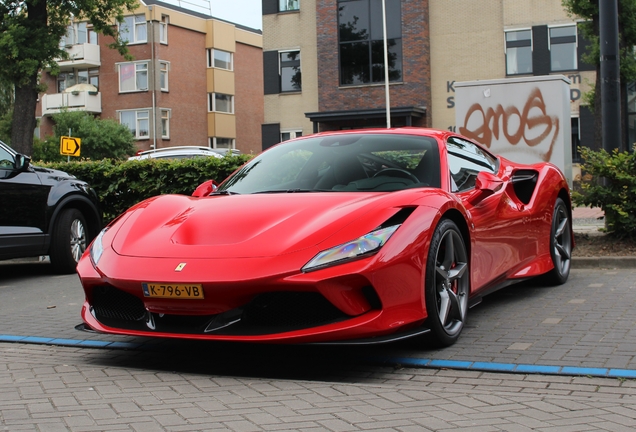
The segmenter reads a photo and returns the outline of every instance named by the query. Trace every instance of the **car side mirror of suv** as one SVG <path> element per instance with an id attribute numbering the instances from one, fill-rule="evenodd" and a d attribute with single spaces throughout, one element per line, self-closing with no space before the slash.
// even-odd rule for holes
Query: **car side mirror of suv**
<path id="1" fill-rule="evenodd" d="M 29 166 L 31 159 L 28 157 L 22 154 L 17 153 L 15 159 L 15 168 L 18 172 L 22 172 L 27 170 Z"/>

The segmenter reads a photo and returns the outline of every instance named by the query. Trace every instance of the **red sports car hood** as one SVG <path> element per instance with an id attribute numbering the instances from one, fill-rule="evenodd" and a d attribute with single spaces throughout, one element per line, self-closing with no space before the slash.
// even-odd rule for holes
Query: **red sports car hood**
<path id="1" fill-rule="evenodd" d="M 204 198 L 195 198 L 179 195 L 166 195 L 147 200 L 129 211 L 129 217 L 123 218 L 120 227 L 114 226 L 117 232 L 112 244 L 114 251 L 121 255 L 141 257 L 174 258 L 220 258 L 265 257 L 286 254 L 315 246 L 354 222 L 349 231 L 351 237 L 340 241 L 346 241 L 365 234 L 383 222 L 396 211 L 391 206 L 396 194 L 320 193 L 290 193 L 223 196 Z M 363 218 L 361 217 L 375 209 L 381 209 Z"/>

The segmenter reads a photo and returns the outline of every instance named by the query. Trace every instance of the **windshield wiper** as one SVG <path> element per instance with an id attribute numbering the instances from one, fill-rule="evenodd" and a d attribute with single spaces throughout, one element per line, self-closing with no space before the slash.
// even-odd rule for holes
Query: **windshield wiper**
<path id="1" fill-rule="evenodd" d="M 261 191 L 253 192 L 253 194 L 265 194 L 286 193 L 302 193 L 325 192 L 333 192 L 333 190 L 329 189 L 304 189 L 296 188 L 295 189 L 291 189 L 269 190 L 265 190 Z"/>
<path id="2" fill-rule="evenodd" d="M 216 191 L 211 193 L 209 196 L 226 195 L 240 195 L 239 193 L 227 190 L 223 190 L 219 191 Z"/>

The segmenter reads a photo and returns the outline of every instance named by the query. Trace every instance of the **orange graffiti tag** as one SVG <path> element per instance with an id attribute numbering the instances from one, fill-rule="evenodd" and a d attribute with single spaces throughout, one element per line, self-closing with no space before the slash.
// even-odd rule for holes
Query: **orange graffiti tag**
<path id="1" fill-rule="evenodd" d="M 493 137 L 498 141 L 501 130 L 510 145 L 516 145 L 523 141 L 528 147 L 534 147 L 542 143 L 553 132 L 552 138 L 548 150 L 539 156 L 545 161 L 549 161 L 560 130 L 560 124 L 558 116 L 548 116 L 545 103 L 540 88 L 534 88 L 525 103 L 522 114 L 514 105 L 504 109 L 501 103 L 494 108 L 490 107 L 485 110 L 479 103 L 475 103 L 469 108 L 464 120 L 464 125 L 459 127 L 459 133 L 475 140 L 489 148 L 491 147 Z M 519 118 L 518 130 L 509 131 L 509 120 L 515 116 Z M 542 132 L 535 137 L 529 138 L 528 133 L 533 130 Z M 471 120 L 479 126 L 473 130 L 468 129 L 468 125 Z"/>

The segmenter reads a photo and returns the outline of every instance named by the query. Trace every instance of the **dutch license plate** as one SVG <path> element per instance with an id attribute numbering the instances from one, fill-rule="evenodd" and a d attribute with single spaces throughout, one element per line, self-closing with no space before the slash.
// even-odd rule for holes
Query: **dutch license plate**
<path id="1" fill-rule="evenodd" d="M 203 289 L 201 284 L 180 284 L 158 283 L 142 283 L 143 292 L 145 297 L 162 298 L 187 299 L 203 299 L 204 297 Z"/>

